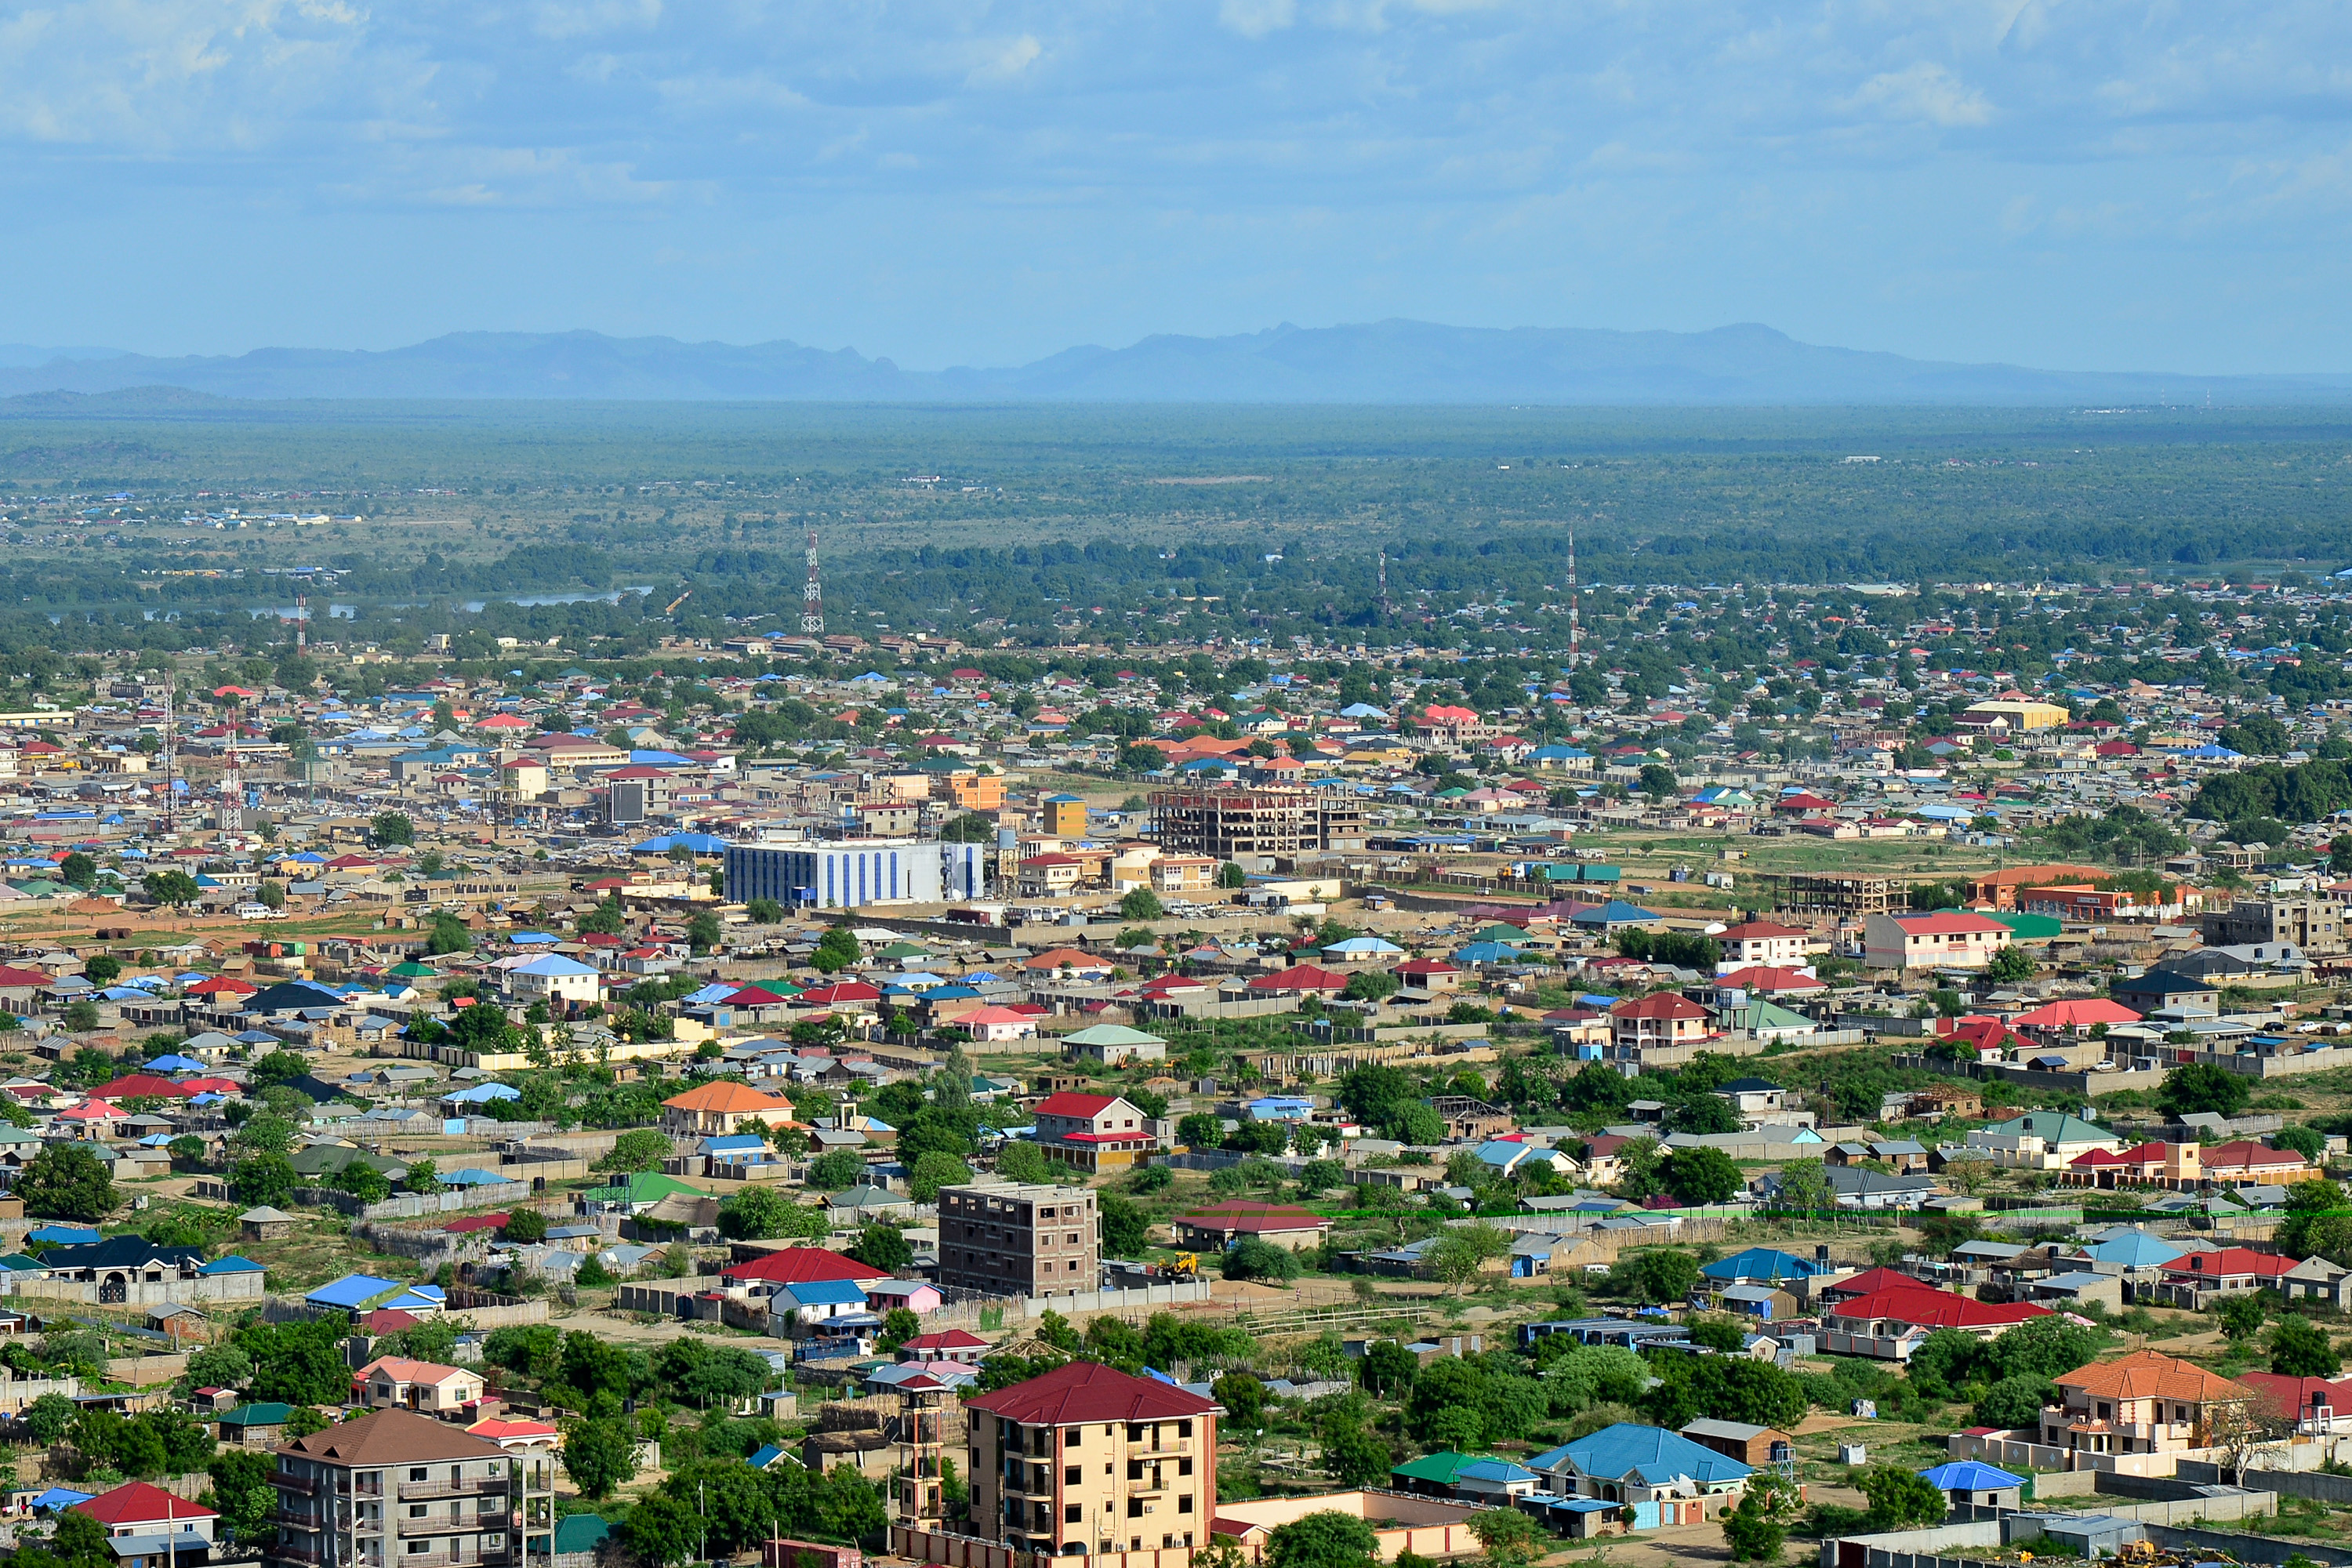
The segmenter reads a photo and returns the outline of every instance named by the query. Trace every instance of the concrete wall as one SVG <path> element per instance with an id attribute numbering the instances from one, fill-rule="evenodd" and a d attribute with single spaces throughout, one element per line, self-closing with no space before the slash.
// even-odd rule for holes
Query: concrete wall
<path id="1" fill-rule="evenodd" d="M 1072 1560 L 1019 1551 L 974 1538 L 894 1524 L 889 1529 L 890 1554 L 918 1563 L 947 1565 L 950 1568 L 1055 1568 Z M 1082 1561 L 1095 1568 L 1191 1568 L 1193 1549 L 1177 1546 L 1087 1555 Z M 1194 1528 L 1202 1532 L 1199 1537 L 1205 1544 L 1207 1520 L 1204 1515 Z"/>
<path id="2" fill-rule="evenodd" d="M 1203 1280 L 1133 1289 L 1088 1292 L 1059 1297 L 1021 1299 L 1024 1316 L 1037 1319 L 1049 1310 L 1069 1314 L 1092 1311 L 1129 1311 L 1213 1300 L 1213 1282 Z"/>

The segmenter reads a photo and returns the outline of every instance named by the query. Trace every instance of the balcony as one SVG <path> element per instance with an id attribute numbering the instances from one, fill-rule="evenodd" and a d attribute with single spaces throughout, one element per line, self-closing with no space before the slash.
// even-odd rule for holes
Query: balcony
<path id="1" fill-rule="evenodd" d="M 1009 1496 L 1052 1497 L 1055 1489 L 1051 1471 L 1042 1467 L 1024 1467 L 1006 1477 L 1004 1489 Z"/>
<path id="2" fill-rule="evenodd" d="M 506 1492 L 512 1489 L 514 1484 L 509 1477 L 481 1478 L 459 1481 L 444 1480 L 400 1483 L 396 1496 L 402 1502 Z"/>
<path id="3" fill-rule="evenodd" d="M 314 1478 L 301 1478 L 279 1472 L 270 1476 L 270 1484 L 282 1490 L 294 1492 L 306 1496 L 316 1496 L 320 1489 L 320 1481 Z"/>
<path id="4" fill-rule="evenodd" d="M 315 1532 L 327 1528 L 327 1522 L 323 1516 L 315 1513 L 288 1510 L 282 1506 L 272 1510 L 268 1516 L 270 1522 L 286 1528 Z"/>

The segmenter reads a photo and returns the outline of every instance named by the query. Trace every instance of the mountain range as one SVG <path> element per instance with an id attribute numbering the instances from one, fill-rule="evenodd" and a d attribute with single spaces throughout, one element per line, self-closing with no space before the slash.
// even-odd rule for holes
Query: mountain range
<path id="1" fill-rule="evenodd" d="M 1325 328 L 1280 327 L 1220 338 L 1155 334 L 1125 348 L 1078 346 L 1019 367 L 907 371 L 887 359 L 780 341 L 747 346 L 592 333 L 459 332 L 388 352 L 265 348 L 236 356 L 160 358 L 102 349 L 47 349 L 0 343 L 0 398 L 163 388 L 232 399 L 530 399 L 1475 405 L 1996 405 L 2223 402 L 2237 405 L 2352 400 L 2352 375 L 2200 377 L 2184 374 L 2063 372 L 2001 364 L 1939 362 L 1803 343 L 1769 327 L 1745 323 L 1694 333 L 1577 329 L 1486 329 L 1395 320 Z"/>

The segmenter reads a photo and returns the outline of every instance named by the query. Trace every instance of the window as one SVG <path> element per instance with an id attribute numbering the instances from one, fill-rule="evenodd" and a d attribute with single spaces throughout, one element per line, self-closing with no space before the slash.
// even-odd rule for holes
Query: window
<path id="1" fill-rule="evenodd" d="M 1181 1514 L 1192 1512 L 1192 1497 L 1189 1494 L 1180 1495 L 1177 1500 L 1177 1511 Z"/>
<path id="2" fill-rule="evenodd" d="M 1065 1448 L 1075 1448 L 1079 1447 L 1083 1430 L 1081 1426 L 1072 1426 L 1064 1437 Z"/>
<path id="3" fill-rule="evenodd" d="M 425 1554 L 430 1549 L 430 1542 L 424 1540 L 413 1540 L 407 1542 L 406 1549 L 408 1554 L 415 1555 Z"/>
<path id="4" fill-rule="evenodd" d="M 1065 1522 L 1074 1524 L 1081 1522 L 1083 1516 L 1082 1505 L 1069 1503 L 1065 1510 Z"/>
<path id="5" fill-rule="evenodd" d="M 429 1472 L 425 1468 L 416 1468 L 410 1470 L 408 1479 L 413 1482 L 421 1482 L 428 1479 Z"/>
<path id="6" fill-rule="evenodd" d="M 1075 1465 L 1065 1468 L 1065 1485 L 1069 1486 L 1076 1486 L 1083 1483 L 1083 1467 Z"/>
<path id="7" fill-rule="evenodd" d="M 1141 1518 L 1143 1513 L 1143 1505 L 1140 1499 L 1129 1499 L 1127 1507 L 1127 1518 Z"/>
<path id="8" fill-rule="evenodd" d="M 421 1519 L 425 1517 L 427 1513 L 427 1505 L 421 1503 L 409 1505 L 409 1517 L 413 1519 Z"/>

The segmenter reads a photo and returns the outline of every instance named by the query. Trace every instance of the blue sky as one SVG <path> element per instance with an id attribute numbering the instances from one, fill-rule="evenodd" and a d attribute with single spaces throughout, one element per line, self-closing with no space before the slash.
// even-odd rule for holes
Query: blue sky
<path id="1" fill-rule="evenodd" d="M 2049 366 L 2225 372 L 2351 370 L 2352 6 L 2026 0 L 1788 5 L 1584 0 L 1073 0 L 1055 5 L 902 0 L 0 0 L 0 341 L 218 353 L 272 344 L 383 348 L 459 329 L 567 330 L 849 346 L 915 367 L 1017 362 L 1076 343 L 1406 316 L 1467 324 L 1695 329 L 1757 320 L 1815 342 Z"/>

